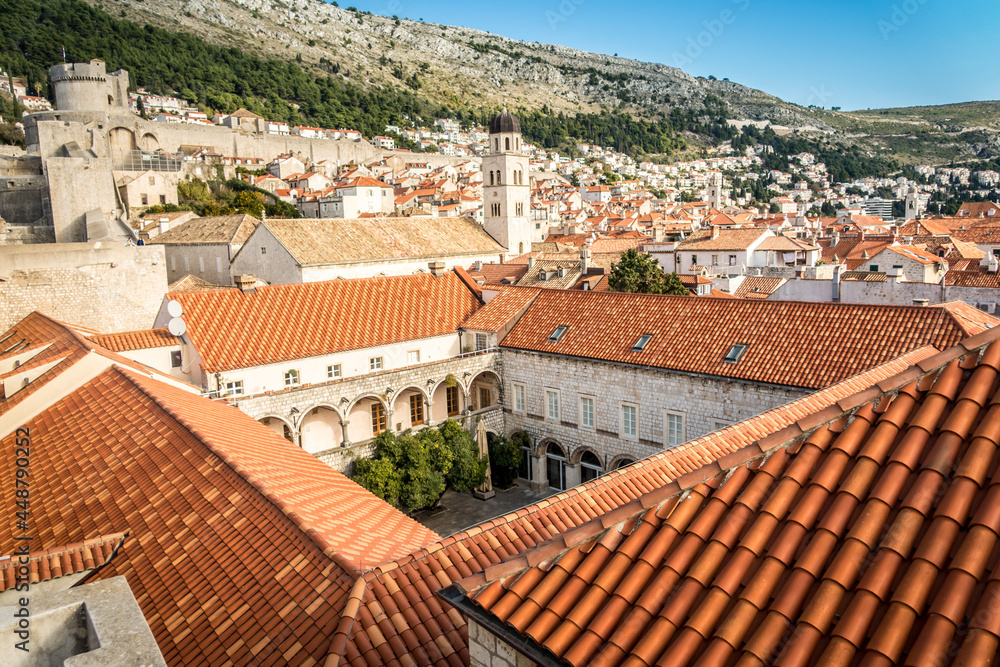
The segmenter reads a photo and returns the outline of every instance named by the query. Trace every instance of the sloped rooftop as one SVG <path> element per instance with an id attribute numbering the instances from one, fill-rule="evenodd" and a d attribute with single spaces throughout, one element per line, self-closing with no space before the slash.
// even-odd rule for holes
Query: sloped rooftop
<path id="1" fill-rule="evenodd" d="M 993 477 L 1000 460 L 999 333 L 991 330 L 782 428 L 765 429 L 751 444 L 642 495 L 630 503 L 457 584 L 441 595 L 542 664 L 801 665 L 985 665 L 994 662 L 1000 640 L 1000 579 L 995 568 L 1000 549 L 1000 484 Z"/>

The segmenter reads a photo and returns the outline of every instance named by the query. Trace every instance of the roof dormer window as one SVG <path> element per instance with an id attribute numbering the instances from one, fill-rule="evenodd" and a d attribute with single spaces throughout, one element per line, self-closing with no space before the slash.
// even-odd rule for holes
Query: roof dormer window
<path id="1" fill-rule="evenodd" d="M 560 325 L 555 330 L 549 337 L 548 340 L 550 342 L 559 342 L 568 330 L 569 327 Z"/>
<path id="2" fill-rule="evenodd" d="M 749 346 L 745 344 L 734 344 L 727 353 L 724 358 L 724 362 L 735 364 L 739 362 Z"/>
<path id="3" fill-rule="evenodd" d="M 632 352 L 642 352 L 653 336 L 650 334 L 643 334 L 638 340 L 632 348 Z"/>

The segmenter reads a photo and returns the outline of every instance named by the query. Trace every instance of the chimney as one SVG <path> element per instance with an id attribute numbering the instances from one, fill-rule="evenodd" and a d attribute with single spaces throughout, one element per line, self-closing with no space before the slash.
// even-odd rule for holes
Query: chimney
<path id="1" fill-rule="evenodd" d="M 559 278 L 564 278 L 566 273 L 566 269 L 564 267 L 560 266 L 558 267 L 557 268 L 557 273 Z"/>
<path id="2" fill-rule="evenodd" d="M 169 218 L 162 217 L 164 218 L 159 218 L 158 223 L 158 230 L 160 234 L 167 232 L 170 228 L 170 223 Z"/>
<path id="3" fill-rule="evenodd" d="M 592 252 L 590 248 L 585 247 L 580 250 L 580 267 L 581 275 L 586 276 L 589 269 L 590 259 L 591 261 Z"/>
<path id="4" fill-rule="evenodd" d="M 929 300 L 924 298 L 913 299 L 913 304 L 916 306 L 925 307 L 929 305 Z"/>
<path id="5" fill-rule="evenodd" d="M 897 268 L 891 268 L 886 271 L 887 279 L 888 283 L 891 285 L 897 284 L 902 277 L 902 270 Z"/>
<path id="6" fill-rule="evenodd" d="M 481 260 L 477 260 L 474 264 L 474 270 L 478 272 L 482 270 L 483 265 Z"/>
<path id="7" fill-rule="evenodd" d="M 996 274 L 1000 268 L 1000 259 L 995 255 L 989 255 L 987 269 L 989 273 Z"/>
<path id="8" fill-rule="evenodd" d="M 864 241 L 865 239 L 865 231 L 863 227 L 862 227 L 859 232 L 858 240 L 860 241 Z"/>
<path id="9" fill-rule="evenodd" d="M 711 229 L 711 237 L 713 240 L 718 238 L 719 232 L 719 227 L 712 224 Z"/>
<path id="10" fill-rule="evenodd" d="M 528 264 L 529 270 L 531 267 L 532 269 L 535 264 L 535 258 L 533 257 L 529 257 L 528 260 Z"/>
<path id="11" fill-rule="evenodd" d="M 840 236 L 838 231 L 834 231 L 832 234 L 831 239 L 831 245 L 834 246 L 838 245 L 840 240 Z"/>
<path id="12" fill-rule="evenodd" d="M 429 262 L 428 266 L 432 275 L 435 277 L 443 277 L 446 273 L 446 266 L 445 262 L 438 260 L 438 261 Z"/>
<path id="13" fill-rule="evenodd" d="M 256 293 L 255 285 L 257 280 L 256 276 L 251 274 L 243 274 L 235 276 L 234 280 L 236 285 L 244 294 L 252 294 Z"/>

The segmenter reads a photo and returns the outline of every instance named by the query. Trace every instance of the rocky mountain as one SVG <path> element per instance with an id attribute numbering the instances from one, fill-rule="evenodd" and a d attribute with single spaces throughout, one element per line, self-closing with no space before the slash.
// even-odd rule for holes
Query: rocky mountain
<path id="1" fill-rule="evenodd" d="M 133 21 L 197 35 L 209 43 L 240 49 L 262 57 L 293 60 L 319 72 L 333 72 L 362 87 L 385 86 L 417 91 L 420 96 L 453 109 L 504 106 L 572 113 L 622 109 L 639 118 L 654 119 L 673 108 L 702 109 L 706 99 L 722 99 L 737 123 L 772 124 L 783 135 L 793 131 L 861 148 L 867 155 L 893 157 L 902 164 L 933 163 L 991 158 L 1000 155 L 1000 103 L 984 102 L 944 106 L 853 112 L 835 112 L 798 106 L 738 83 L 694 77 L 677 68 L 545 44 L 514 40 L 477 30 L 369 14 L 328 4 L 322 0 L 85 0 L 90 4 Z M 398 0 L 388 2 L 387 13 Z"/>
<path id="2" fill-rule="evenodd" d="M 314 0 L 90 0 L 90 4 L 134 21 L 195 34 L 212 43 L 244 49 L 261 56 L 292 59 L 300 56 L 304 64 L 322 68 L 334 63 L 353 83 L 418 88 L 421 95 L 454 108 L 470 104 L 534 108 L 544 105 L 557 112 L 596 111 L 625 104 L 632 113 L 647 117 L 674 106 L 700 108 L 708 95 L 723 99 L 736 117 L 798 127 L 826 127 L 803 110 L 760 91 L 731 82 L 697 78 L 670 66 L 580 51 L 556 45 L 518 41 L 476 30 L 367 14 Z"/>

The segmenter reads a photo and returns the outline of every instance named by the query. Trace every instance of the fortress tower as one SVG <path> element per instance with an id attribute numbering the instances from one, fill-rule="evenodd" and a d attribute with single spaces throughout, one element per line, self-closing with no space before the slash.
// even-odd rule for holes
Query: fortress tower
<path id="1" fill-rule="evenodd" d="M 530 200 L 529 169 L 529 158 L 523 154 L 521 144 L 521 129 L 518 119 L 505 109 L 490 122 L 489 133 L 490 153 L 483 157 L 482 165 L 484 181 L 484 228 L 494 239 L 508 250 L 508 257 L 514 257 L 531 251 L 531 225 L 528 217 Z"/>
<path id="2" fill-rule="evenodd" d="M 106 112 L 114 108 L 127 110 L 129 106 L 128 97 L 129 76 L 127 71 L 121 70 L 107 75 L 104 61 L 95 59 L 87 63 L 73 63 L 57 65 L 50 68 L 50 77 L 53 83 L 57 109 L 63 111 L 83 111 Z"/>

